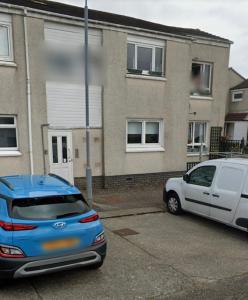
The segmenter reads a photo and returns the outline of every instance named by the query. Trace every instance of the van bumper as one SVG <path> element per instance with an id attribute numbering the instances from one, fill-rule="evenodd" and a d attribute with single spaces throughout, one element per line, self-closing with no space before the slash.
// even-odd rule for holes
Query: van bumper
<path id="1" fill-rule="evenodd" d="M 97 246 L 93 246 L 83 250 L 85 251 L 71 253 L 70 255 L 57 256 L 35 257 L 30 257 L 19 259 L 10 259 L 0 258 L 0 278 L 4 279 L 15 278 L 20 278 L 34 276 L 66 270 L 92 265 L 99 263 L 105 259 L 107 246 L 106 242 Z"/>

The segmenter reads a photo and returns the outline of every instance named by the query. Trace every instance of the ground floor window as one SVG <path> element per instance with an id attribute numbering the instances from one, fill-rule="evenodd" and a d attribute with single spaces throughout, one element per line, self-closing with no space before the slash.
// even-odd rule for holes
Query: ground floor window
<path id="1" fill-rule="evenodd" d="M 161 148 L 163 145 L 163 124 L 162 120 L 128 120 L 127 123 L 127 147 L 128 149 L 143 148 L 152 149 Z"/>
<path id="2" fill-rule="evenodd" d="M 203 147 L 203 151 L 206 152 L 207 150 L 207 122 L 192 121 L 189 123 L 188 134 L 188 142 L 187 149 L 188 153 L 199 153 L 201 148 L 201 144 Z"/>
<path id="3" fill-rule="evenodd" d="M 16 117 L 14 116 L 1 116 L 0 114 L 0 151 L 3 150 L 18 150 L 17 131 Z"/>

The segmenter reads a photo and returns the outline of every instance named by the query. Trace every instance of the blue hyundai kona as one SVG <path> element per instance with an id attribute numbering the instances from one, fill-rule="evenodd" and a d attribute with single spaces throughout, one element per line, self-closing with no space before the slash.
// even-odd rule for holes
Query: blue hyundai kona
<path id="1" fill-rule="evenodd" d="M 18 278 L 38 275 L 80 267 L 98 268 L 102 266 L 106 253 L 106 243 L 103 226 L 99 219 L 98 214 L 88 206 L 84 198 L 78 189 L 60 177 L 51 174 L 46 176 L 30 176 L 28 175 L 0 177 L 0 278 Z"/>

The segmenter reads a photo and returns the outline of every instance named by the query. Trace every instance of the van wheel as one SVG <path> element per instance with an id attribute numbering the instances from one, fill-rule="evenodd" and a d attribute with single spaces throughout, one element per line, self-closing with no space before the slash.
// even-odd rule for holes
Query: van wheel
<path id="1" fill-rule="evenodd" d="M 172 193 L 169 193 L 167 201 L 167 207 L 168 211 L 172 214 L 177 215 L 182 213 L 182 210 L 180 200 L 178 196 L 175 192 L 170 192 Z"/>

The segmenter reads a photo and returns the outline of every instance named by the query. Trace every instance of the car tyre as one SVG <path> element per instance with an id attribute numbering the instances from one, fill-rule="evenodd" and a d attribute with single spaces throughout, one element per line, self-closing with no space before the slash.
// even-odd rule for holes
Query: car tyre
<path id="1" fill-rule="evenodd" d="M 170 192 L 167 197 L 167 201 L 166 201 L 168 212 L 175 215 L 178 215 L 182 213 L 182 210 L 180 200 L 178 196 L 175 192 Z"/>

